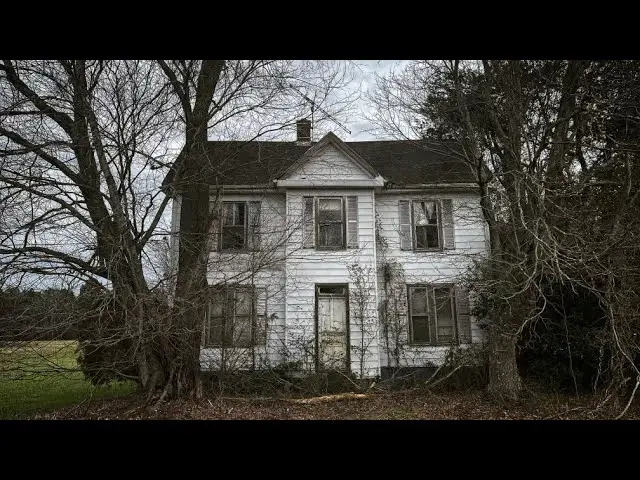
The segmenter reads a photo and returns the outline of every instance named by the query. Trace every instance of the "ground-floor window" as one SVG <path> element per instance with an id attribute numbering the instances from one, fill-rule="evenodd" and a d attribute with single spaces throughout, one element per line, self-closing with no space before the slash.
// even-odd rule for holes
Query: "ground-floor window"
<path id="1" fill-rule="evenodd" d="M 449 345 L 458 343 L 456 312 L 455 289 L 453 285 L 412 285 L 408 287 L 410 344 Z"/>
<path id="2" fill-rule="evenodd" d="M 251 286 L 231 286 L 223 288 L 213 288 L 209 297 L 208 316 L 208 323 L 205 327 L 205 347 L 236 347 L 243 348 L 261 345 L 265 345 L 266 341 L 264 315 L 261 314 L 259 306 L 259 297 L 262 291 Z"/>

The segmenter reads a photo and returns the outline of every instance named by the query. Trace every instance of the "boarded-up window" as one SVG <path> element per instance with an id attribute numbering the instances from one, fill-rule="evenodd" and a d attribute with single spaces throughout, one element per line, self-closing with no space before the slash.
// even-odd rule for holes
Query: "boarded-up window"
<path id="1" fill-rule="evenodd" d="M 208 331 L 205 335 L 205 347 L 236 347 L 243 348 L 259 345 L 264 345 L 266 341 L 266 336 L 264 332 L 266 327 L 266 297 L 264 289 L 255 289 L 249 286 L 235 286 L 213 290 L 210 296 Z"/>
<path id="2" fill-rule="evenodd" d="M 470 343 L 470 325 L 468 311 L 458 313 L 459 308 L 453 306 L 468 303 L 465 292 L 450 285 L 423 285 L 408 287 L 409 301 L 410 344 L 449 345 L 459 343 Z M 462 297 L 456 302 L 456 296 Z"/>

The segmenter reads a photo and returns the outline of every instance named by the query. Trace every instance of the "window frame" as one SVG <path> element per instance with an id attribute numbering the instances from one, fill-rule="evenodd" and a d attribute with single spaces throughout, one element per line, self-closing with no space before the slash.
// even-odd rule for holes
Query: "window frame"
<path id="1" fill-rule="evenodd" d="M 222 287 L 211 287 L 208 299 L 207 310 L 207 318 L 204 343 L 203 348 L 253 348 L 266 346 L 266 336 L 263 334 L 264 343 L 256 344 L 258 321 L 257 294 L 258 290 L 255 286 L 235 284 Z M 249 345 L 236 345 L 236 340 L 233 335 L 237 316 L 242 317 L 246 317 L 246 315 L 237 315 L 236 311 L 236 296 L 238 292 L 249 293 L 251 300 L 250 326 L 251 330 Z M 212 325 L 212 318 L 222 318 L 222 341 L 214 343 L 211 339 Z M 224 298 L 224 302 L 221 316 L 212 317 L 212 313 L 211 302 L 216 294 L 222 294 Z M 231 341 L 229 344 L 225 343 L 228 317 L 227 312 L 229 305 L 230 292 L 232 292 L 233 298 L 233 312 L 231 318 Z"/>
<path id="2" fill-rule="evenodd" d="M 414 198 L 410 200 L 410 214 L 412 242 L 412 248 L 414 252 L 443 251 L 444 249 L 444 237 L 442 217 L 442 210 L 441 199 L 434 199 Z M 418 248 L 417 243 L 416 220 L 414 212 L 414 205 L 417 203 L 423 203 L 426 202 L 435 203 L 436 207 L 436 214 L 437 220 L 436 229 L 438 237 L 438 247 L 432 247 Z"/>
<path id="3" fill-rule="evenodd" d="M 314 207 L 315 211 L 314 218 L 315 226 L 314 224 L 315 236 L 315 250 L 327 250 L 332 251 L 339 250 L 343 250 L 347 248 L 347 241 L 346 237 L 347 233 L 346 229 L 347 217 L 345 209 L 346 207 L 346 196 L 316 196 L 314 199 Z M 339 199 L 341 203 L 340 213 L 341 211 L 341 225 L 342 241 L 340 246 L 321 246 L 319 242 L 320 236 L 320 224 L 319 220 L 320 206 L 320 200 L 337 200 Z M 332 223 L 338 223 L 337 221 Z"/>
<path id="4" fill-rule="evenodd" d="M 249 206 L 249 202 L 240 200 L 241 201 L 222 201 L 220 220 L 220 229 L 219 252 L 244 252 L 248 250 L 248 228 Z M 243 244 L 242 248 L 224 248 L 224 232 L 225 228 L 224 219 L 225 219 L 224 210 L 226 204 L 244 204 L 244 225 Z M 227 225 L 227 227 L 237 227 L 240 225 Z"/>
<path id="5" fill-rule="evenodd" d="M 408 331 L 408 344 L 411 346 L 441 346 L 445 347 L 450 346 L 460 345 L 460 340 L 458 322 L 458 313 L 456 307 L 456 293 L 454 284 L 446 283 L 442 284 L 407 284 L 407 307 Z M 412 290 L 418 288 L 427 289 L 427 309 L 429 333 L 429 342 L 417 342 L 413 340 L 414 332 L 412 305 Z M 452 318 L 453 330 L 453 340 L 444 342 L 438 340 L 437 309 L 435 303 L 435 289 L 449 289 L 449 294 Z"/>

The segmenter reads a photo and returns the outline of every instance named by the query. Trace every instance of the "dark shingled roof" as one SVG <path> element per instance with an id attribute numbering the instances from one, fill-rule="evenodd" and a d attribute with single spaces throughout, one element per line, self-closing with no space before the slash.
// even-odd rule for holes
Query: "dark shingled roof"
<path id="1" fill-rule="evenodd" d="M 343 142 L 362 157 L 375 170 L 392 184 L 397 186 L 436 183 L 475 183 L 475 177 L 470 168 L 452 154 L 452 150 L 458 150 L 454 144 L 446 144 L 427 141 L 361 141 L 363 142 Z M 226 185 L 245 185 L 266 184 L 278 178 L 311 147 L 291 142 L 259 141 L 246 142 L 238 141 L 210 141 L 208 144 L 211 172 L 208 176 L 208 183 Z M 173 170 L 165 178 L 164 185 L 172 182 Z"/>

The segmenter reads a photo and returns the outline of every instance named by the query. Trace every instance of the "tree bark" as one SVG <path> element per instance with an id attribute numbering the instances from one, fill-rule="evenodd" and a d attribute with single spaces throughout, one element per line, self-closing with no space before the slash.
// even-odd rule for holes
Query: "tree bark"
<path id="1" fill-rule="evenodd" d="M 490 245 L 491 253 L 490 278 L 499 279 L 502 273 L 495 260 L 501 261 L 506 249 L 514 245 L 506 238 L 502 238 L 488 186 L 486 167 L 487 162 L 484 157 L 472 123 L 468 106 L 458 76 L 459 63 L 455 62 L 454 72 L 456 95 L 456 104 L 463 122 L 465 133 L 462 143 L 472 165 L 476 168 L 478 183 L 481 195 L 480 203 L 483 216 L 489 227 Z M 493 323 L 490 328 L 488 345 L 489 353 L 489 377 L 488 392 L 491 397 L 500 400 L 505 399 L 514 400 L 518 398 L 522 387 L 521 379 L 518 371 L 516 354 L 517 334 L 504 334 L 500 329 L 513 323 L 513 319 L 492 318 Z M 519 158 L 515 154 L 518 149 L 513 149 L 510 141 L 497 119 L 489 88 L 492 82 L 492 71 L 489 61 L 483 61 L 486 80 L 482 92 L 485 98 L 488 116 L 505 147 L 506 154 L 502 157 L 508 174 L 503 182 L 507 194 L 512 200 L 512 211 L 516 213 L 517 194 L 518 183 L 508 176 L 514 174 L 519 166 Z M 516 130 L 519 136 L 520 127 L 515 118 L 511 120 L 509 133 L 513 135 Z M 514 250 L 519 251 L 517 243 Z"/>
<path id="2" fill-rule="evenodd" d="M 507 334 L 501 331 L 496 327 L 491 327 L 489 335 L 489 383 L 487 389 L 490 396 L 496 400 L 503 401 L 514 401 L 518 399 L 522 389 L 522 382 L 518 371 L 516 359 L 516 352 L 517 336 L 512 334 Z"/>
<path id="3" fill-rule="evenodd" d="M 186 141 L 176 187 L 182 196 L 177 276 L 173 320 L 177 325 L 179 333 L 171 349 L 169 371 L 174 374 L 169 376 L 171 385 L 169 395 L 178 396 L 185 394 L 197 398 L 202 396 L 202 386 L 200 378 L 200 349 L 202 330 L 208 306 L 208 283 L 206 279 L 211 225 L 218 218 L 212 217 L 209 207 L 210 197 L 209 178 L 212 174 L 207 155 L 207 130 L 212 99 L 224 64 L 223 60 L 204 60 L 199 73 L 193 110 L 188 101 L 183 102 L 186 127 Z M 183 98 L 187 86 L 180 85 L 167 66 L 162 65 L 179 97 Z"/>

